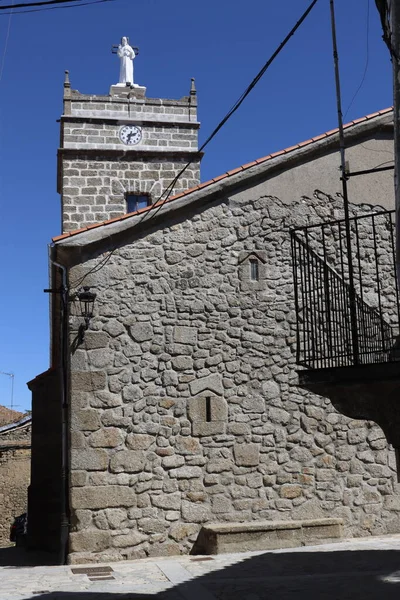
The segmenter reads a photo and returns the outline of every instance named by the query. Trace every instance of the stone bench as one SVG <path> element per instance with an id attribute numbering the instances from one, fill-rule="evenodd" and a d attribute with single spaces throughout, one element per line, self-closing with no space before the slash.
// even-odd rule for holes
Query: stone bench
<path id="1" fill-rule="evenodd" d="M 192 554 L 217 554 L 248 551 L 269 550 L 283 548 L 290 548 L 331 542 L 343 538 L 342 520 L 334 518 L 324 518 L 320 519 L 295 521 L 258 521 L 243 523 L 232 522 L 228 523 L 210 524 L 203 526 L 192 550 Z"/>

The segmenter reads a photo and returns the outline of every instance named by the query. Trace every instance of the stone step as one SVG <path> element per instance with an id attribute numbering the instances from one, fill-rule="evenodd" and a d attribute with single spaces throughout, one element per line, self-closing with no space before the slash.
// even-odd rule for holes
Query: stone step
<path id="1" fill-rule="evenodd" d="M 192 550 L 192 554 L 215 554 L 288 548 L 332 542 L 343 538 L 343 520 L 335 518 L 324 518 L 320 519 L 295 521 L 258 521 L 243 523 L 233 522 L 204 525 L 201 530 Z"/>

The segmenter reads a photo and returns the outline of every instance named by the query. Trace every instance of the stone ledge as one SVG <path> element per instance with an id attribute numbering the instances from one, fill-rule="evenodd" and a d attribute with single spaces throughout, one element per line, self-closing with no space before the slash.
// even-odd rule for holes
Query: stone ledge
<path id="1" fill-rule="evenodd" d="M 77 143 L 75 148 L 59 148 L 58 153 L 59 158 L 65 157 L 70 160 L 98 160 L 103 159 L 118 160 L 122 159 L 127 162 L 131 161 L 157 159 L 163 159 L 167 158 L 169 162 L 181 160 L 192 160 L 194 165 L 197 160 L 200 161 L 205 154 L 189 148 L 183 151 L 172 147 L 165 147 L 165 150 L 161 150 L 159 146 L 157 150 L 126 150 L 121 146 L 116 146 L 115 149 L 104 148 L 104 146 L 100 148 L 80 148 Z"/>
<path id="2" fill-rule="evenodd" d="M 343 538 L 342 519 L 327 518 L 322 519 L 295 521 L 259 521 L 244 523 L 227 523 L 211 524 L 203 526 L 192 550 L 191 554 L 220 554 L 225 553 L 276 549 L 302 546 L 316 544 L 325 543 Z"/>
<path id="3" fill-rule="evenodd" d="M 83 123 L 102 124 L 116 126 L 114 125 L 133 124 L 131 123 L 139 124 L 144 127 L 148 126 L 153 127 L 162 127 L 187 129 L 187 128 L 196 130 L 200 128 L 200 122 L 187 120 L 175 120 L 172 118 L 162 118 L 162 115 L 157 114 L 151 115 L 147 113 L 143 114 L 138 113 L 134 116 L 130 117 L 124 113 L 122 116 L 104 115 L 97 116 L 79 115 L 62 115 L 60 120 L 64 123 Z"/>
<path id="4" fill-rule="evenodd" d="M 109 95 L 102 95 L 86 94 L 82 93 L 77 90 L 71 89 L 71 102 L 75 102 L 82 103 L 86 102 L 90 103 L 95 102 L 107 103 L 118 102 L 128 102 L 128 99 L 121 98 L 115 99 Z M 189 96 L 184 96 L 179 99 L 153 98 L 145 97 L 146 104 L 158 106 L 178 106 L 187 107 L 189 99 L 194 100 Z"/>
<path id="5" fill-rule="evenodd" d="M 146 87 L 135 84 L 129 85 L 116 84 L 111 86 L 109 94 L 113 99 L 118 100 L 122 98 L 130 99 L 131 97 L 135 99 L 145 99 L 146 91 Z"/>

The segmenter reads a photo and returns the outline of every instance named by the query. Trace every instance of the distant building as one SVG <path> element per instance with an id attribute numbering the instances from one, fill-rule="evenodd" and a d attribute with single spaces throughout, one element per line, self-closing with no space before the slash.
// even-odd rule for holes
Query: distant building
<path id="1" fill-rule="evenodd" d="M 30 478 L 31 436 L 31 417 L 5 407 L 0 405 L 0 546 L 6 546 L 10 544 L 9 538 L 10 530 L 14 517 L 27 511 L 27 495 Z"/>

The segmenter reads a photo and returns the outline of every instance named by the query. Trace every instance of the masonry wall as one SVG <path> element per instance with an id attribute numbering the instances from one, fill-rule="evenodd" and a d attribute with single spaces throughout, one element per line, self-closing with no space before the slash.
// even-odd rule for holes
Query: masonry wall
<path id="1" fill-rule="evenodd" d="M 64 159 L 62 180 L 63 190 L 62 204 L 63 208 L 63 231 L 75 230 L 88 225 L 120 216 L 127 213 L 125 193 L 130 192 L 141 194 L 148 194 L 151 202 L 155 202 L 186 164 L 187 160 L 176 158 L 167 163 L 161 161 L 160 157 L 149 159 L 138 159 L 128 153 L 114 159 L 104 159 L 100 152 L 97 158 L 89 157 L 76 153 Z M 199 162 L 197 161 L 187 169 L 184 176 L 179 180 L 174 188 L 174 194 L 199 184 L 200 179 Z"/>
<path id="2" fill-rule="evenodd" d="M 72 530 L 70 544 L 71 562 L 108 560 L 190 552 L 203 522 L 300 519 L 319 517 L 343 517 L 346 535 L 357 536 L 400 532 L 400 501 L 396 482 L 394 455 L 378 425 L 352 420 L 338 414 L 327 400 L 298 389 L 295 359 L 295 318 L 288 227 L 342 216 L 341 201 L 322 194 L 294 199 L 290 206 L 275 197 L 258 195 L 255 188 L 221 200 L 208 208 L 178 217 L 175 222 L 117 249 L 102 269 L 88 275 L 85 284 L 95 286 L 98 296 L 93 319 L 83 345 L 71 357 L 71 487 Z M 70 277 L 75 280 L 95 267 L 100 257 L 73 268 Z M 258 256 L 260 281 L 249 281 L 249 260 Z M 72 339 L 81 320 L 71 317 Z M 367 213 L 371 207 L 361 206 L 352 210 Z"/>
<path id="3" fill-rule="evenodd" d="M 125 97 L 90 95 L 83 94 L 73 89 L 70 95 L 65 93 L 64 115 L 87 118 L 107 118 L 130 119 L 136 116 L 142 121 L 146 121 L 179 122 L 183 123 L 192 122 L 194 127 L 197 123 L 197 103 L 196 96 L 185 96 L 179 99 L 148 98 L 144 96 L 137 97 L 137 93 L 134 89 L 129 92 L 129 99 L 125 94 Z"/>
<path id="4" fill-rule="evenodd" d="M 59 191 L 62 195 L 62 231 L 71 231 L 92 223 L 107 220 L 127 213 L 125 193 L 130 192 L 149 195 L 150 203 L 154 203 L 189 161 L 193 161 L 171 191 L 171 195 L 198 185 L 200 178 L 200 158 L 198 154 L 198 131 L 196 94 L 178 100 L 156 99 L 135 96 L 136 90 L 131 90 L 130 97 L 100 96 L 87 96 L 67 88 L 64 113 L 61 128 L 61 149 L 59 155 Z M 142 137 L 136 146 L 126 146 L 119 138 L 119 130 L 125 124 L 133 124 L 141 127 Z"/>
<path id="5" fill-rule="evenodd" d="M 27 426 L 8 432 L 4 432 L 0 434 L 0 546 L 6 546 L 10 545 L 9 534 L 10 536 L 10 527 L 15 517 L 27 511 L 27 495 L 30 478 L 31 432 L 31 427 Z"/>

